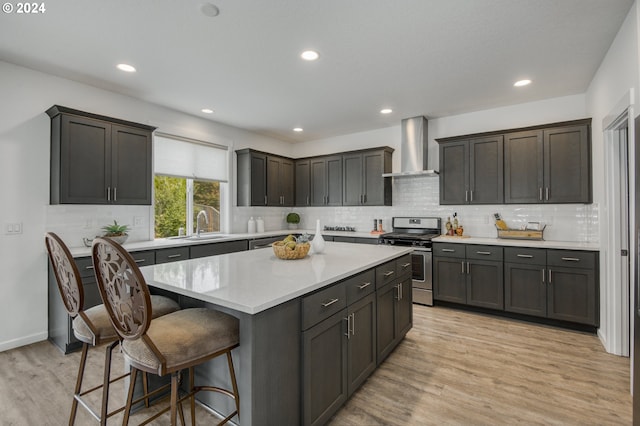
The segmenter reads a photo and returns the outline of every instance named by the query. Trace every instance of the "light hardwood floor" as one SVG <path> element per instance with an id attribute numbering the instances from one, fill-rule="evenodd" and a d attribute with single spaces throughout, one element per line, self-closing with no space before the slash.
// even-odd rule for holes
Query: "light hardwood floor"
<path id="1" fill-rule="evenodd" d="M 512 425 L 516 424 L 571 425 L 631 425 L 631 397 L 629 393 L 629 359 L 607 354 L 595 335 L 570 331 L 446 308 L 414 306 L 414 326 L 402 343 L 336 415 L 331 422 L 331 426 L 370 425 Z M 63 355 L 47 341 L 0 353 L 0 425 L 62 425 L 67 423 L 79 354 Z M 93 352 L 88 369 L 91 383 L 99 382 L 103 350 Z M 77 426 L 98 424 L 79 408 Z M 198 409 L 198 425 L 215 423 L 215 419 L 203 410 Z M 124 393 L 117 385 L 113 390 L 117 398 Z M 168 424 L 165 416 L 154 424 Z M 109 424 L 117 424 L 121 417 L 115 417 Z"/>

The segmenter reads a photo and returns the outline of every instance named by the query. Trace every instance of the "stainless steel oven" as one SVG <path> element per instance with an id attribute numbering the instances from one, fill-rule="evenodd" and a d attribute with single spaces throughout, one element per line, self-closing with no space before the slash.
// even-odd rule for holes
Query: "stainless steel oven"
<path id="1" fill-rule="evenodd" d="M 413 303 L 433 306 L 432 252 L 432 246 L 431 239 L 436 236 L 440 235 L 441 219 L 433 217 L 395 217 L 392 219 L 393 231 L 380 236 L 381 242 L 384 244 L 404 246 L 410 246 L 414 249 L 411 255 L 412 259 L 412 287 Z"/>

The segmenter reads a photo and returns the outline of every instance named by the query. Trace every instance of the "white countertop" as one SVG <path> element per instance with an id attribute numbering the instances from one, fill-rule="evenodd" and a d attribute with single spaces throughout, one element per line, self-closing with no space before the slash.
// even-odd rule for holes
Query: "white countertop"
<path id="1" fill-rule="evenodd" d="M 431 240 L 434 242 L 459 243 L 468 244 L 477 244 L 490 245 L 511 246 L 537 248 L 564 249 L 571 250 L 579 250 L 600 251 L 600 244 L 564 241 L 529 240 L 519 239 L 484 238 L 474 237 L 459 237 L 442 235 Z"/>
<path id="2" fill-rule="evenodd" d="M 307 233 L 314 234 L 315 230 L 302 229 L 294 230 L 282 229 L 284 230 L 268 231 L 261 233 L 247 233 L 219 234 L 214 238 L 209 238 L 204 234 L 200 239 L 174 238 L 165 238 L 145 241 L 133 242 L 127 242 L 122 246 L 129 251 L 137 251 L 167 248 L 230 241 L 259 239 L 282 235 Z M 378 238 L 379 234 L 372 234 L 368 232 L 328 231 L 322 231 L 322 235 L 353 237 L 364 238 Z M 72 256 L 76 257 L 91 256 L 91 248 L 82 246 L 81 247 L 69 247 Z"/>
<path id="3" fill-rule="evenodd" d="M 324 253 L 311 255 L 299 260 L 283 260 L 276 258 L 271 248 L 267 248 L 142 267 L 141 270 L 148 284 L 152 286 L 250 314 L 255 314 L 395 258 L 411 252 L 411 248 L 380 245 L 359 245 L 356 250 L 352 243 L 326 242 Z"/>

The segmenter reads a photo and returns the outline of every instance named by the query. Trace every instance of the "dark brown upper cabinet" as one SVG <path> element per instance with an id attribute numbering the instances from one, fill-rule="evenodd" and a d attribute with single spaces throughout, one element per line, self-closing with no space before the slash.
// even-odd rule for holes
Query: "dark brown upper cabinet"
<path id="1" fill-rule="evenodd" d="M 51 159 L 50 204 L 101 204 L 150 205 L 152 201 L 152 134 L 154 127 L 84 112 L 56 105 L 46 111 L 51 118 Z"/>
<path id="2" fill-rule="evenodd" d="M 333 156 L 315 157 L 310 159 L 310 206 L 338 206 L 342 205 L 342 183 L 343 179 L 342 160 L 342 155 L 331 155 Z"/>
<path id="3" fill-rule="evenodd" d="M 574 121 L 456 137 L 438 139 L 440 159 L 440 204 L 516 204 L 539 203 L 592 203 L 592 188 L 590 119 Z"/>
<path id="4" fill-rule="evenodd" d="M 294 165 L 295 169 L 294 176 L 295 174 L 295 206 L 310 206 L 310 159 L 303 159 L 301 160 L 296 160 Z"/>
<path id="5" fill-rule="evenodd" d="M 379 206 L 392 204 L 392 193 L 391 178 L 383 178 L 382 173 L 391 173 L 392 163 L 392 148 L 384 148 L 383 149 L 371 150 L 343 154 L 343 197 L 342 204 L 350 206 Z"/>
<path id="6" fill-rule="evenodd" d="M 494 135 L 485 137 L 454 139 L 447 139 L 446 143 L 439 140 L 440 182 L 440 204 L 500 204 L 504 202 L 503 181 L 503 135 Z"/>
<path id="7" fill-rule="evenodd" d="M 236 150 L 237 158 L 237 206 L 294 206 L 294 162 L 290 159 L 248 149 Z"/>
<path id="8" fill-rule="evenodd" d="M 591 145 L 589 119 L 562 126 L 505 134 L 505 203 L 515 204 L 534 203 L 592 203 Z"/>

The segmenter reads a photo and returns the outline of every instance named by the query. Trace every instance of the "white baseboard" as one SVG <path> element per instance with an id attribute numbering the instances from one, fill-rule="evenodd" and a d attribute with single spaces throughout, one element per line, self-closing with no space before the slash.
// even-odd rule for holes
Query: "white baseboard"
<path id="1" fill-rule="evenodd" d="M 49 337 L 47 332 L 43 332 L 3 342 L 0 342 L 0 352 L 6 351 L 12 349 L 27 345 L 45 340 Z"/>

